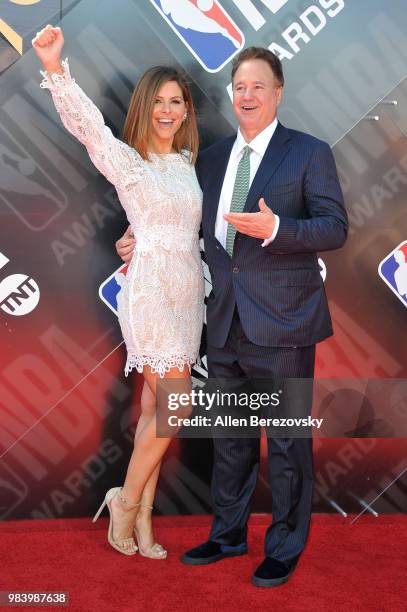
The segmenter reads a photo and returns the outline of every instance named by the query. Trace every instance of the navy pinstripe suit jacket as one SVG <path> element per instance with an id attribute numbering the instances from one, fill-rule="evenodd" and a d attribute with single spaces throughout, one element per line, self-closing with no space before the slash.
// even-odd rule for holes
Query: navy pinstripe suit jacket
<path id="1" fill-rule="evenodd" d="M 203 214 L 202 225 L 206 257 L 212 279 L 213 287 L 207 303 L 208 343 L 216 347 L 223 347 L 227 339 L 236 303 L 244 332 L 252 343 L 263 346 L 308 346 L 324 339 L 332 334 L 332 326 L 324 286 L 320 275 L 317 252 L 339 248 L 345 243 L 347 232 L 347 216 L 333 156 L 329 145 L 309 135 L 286 128 L 278 123 L 249 191 L 244 212 L 258 212 L 258 200 L 263 196 L 266 203 L 280 218 L 280 226 L 275 240 L 267 247 L 261 248 L 262 241 L 237 232 L 232 259 L 215 237 L 215 224 L 221 189 L 235 136 L 220 141 L 200 153 L 196 167 L 198 179 L 203 191 Z"/>

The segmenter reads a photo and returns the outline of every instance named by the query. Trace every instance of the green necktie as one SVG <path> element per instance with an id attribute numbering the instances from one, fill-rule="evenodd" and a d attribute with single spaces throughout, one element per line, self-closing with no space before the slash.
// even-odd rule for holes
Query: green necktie
<path id="1" fill-rule="evenodd" d="M 247 144 L 243 150 L 243 154 L 238 164 L 231 203 L 230 212 L 235 212 L 240 213 L 243 211 L 249 190 L 250 182 L 250 155 L 252 150 Z M 235 227 L 229 223 L 227 228 L 226 245 L 226 250 L 230 257 L 232 257 L 236 232 Z"/>

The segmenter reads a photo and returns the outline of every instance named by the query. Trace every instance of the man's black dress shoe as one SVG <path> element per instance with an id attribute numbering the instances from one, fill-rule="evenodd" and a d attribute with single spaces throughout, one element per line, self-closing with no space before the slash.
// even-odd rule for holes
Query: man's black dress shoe
<path id="1" fill-rule="evenodd" d="M 295 568 L 295 564 L 291 566 L 287 564 L 267 556 L 258 567 L 253 575 L 252 580 L 253 584 L 258 587 L 276 587 L 288 581 L 289 578 Z"/>
<path id="2" fill-rule="evenodd" d="M 217 543 L 210 540 L 186 552 L 181 558 L 181 562 L 188 565 L 204 565 L 216 562 L 224 558 L 240 556 L 246 554 L 248 550 L 245 543 L 235 546 L 230 546 Z"/>

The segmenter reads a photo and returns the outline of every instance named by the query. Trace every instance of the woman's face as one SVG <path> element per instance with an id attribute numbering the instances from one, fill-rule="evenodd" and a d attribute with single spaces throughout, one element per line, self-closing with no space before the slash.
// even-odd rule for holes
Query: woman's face
<path id="1" fill-rule="evenodd" d="M 153 145 L 163 146 L 167 148 L 172 146 L 173 139 L 176 133 L 182 125 L 187 108 L 187 104 L 184 100 L 181 88 L 177 82 L 173 81 L 167 81 L 159 90 L 153 107 L 152 118 L 152 135 Z"/>

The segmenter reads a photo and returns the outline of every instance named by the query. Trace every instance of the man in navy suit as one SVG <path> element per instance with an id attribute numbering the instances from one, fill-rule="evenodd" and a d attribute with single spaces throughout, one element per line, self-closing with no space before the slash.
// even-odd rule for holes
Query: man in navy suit
<path id="1" fill-rule="evenodd" d="M 277 119 L 277 109 L 281 101 L 284 82 L 281 60 L 267 49 L 251 47 L 241 52 L 234 61 L 232 73 L 234 110 L 239 124 L 238 133 L 213 145 L 199 154 L 197 174 L 203 193 L 203 215 L 202 224 L 206 257 L 213 285 L 207 304 L 207 353 L 209 376 L 215 378 L 283 379 L 314 378 L 315 344 L 333 334 L 325 291 L 319 270 L 317 252 L 340 248 L 347 238 L 347 218 L 334 160 L 329 145 L 309 135 L 285 128 Z M 268 456 L 272 503 L 272 522 L 265 536 L 265 558 L 252 576 L 255 586 L 276 587 L 288 580 L 304 548 L 309 530 L 313 485 L 312 438 L 279 438 L 268 436 Z M 247 553 L 247 524 L 259 467 L 260 438 L 215 438 L 212 486 L 214 517 L 209 540 L 184 554 L 181 561 L 190 565 L 206 564 Z"/>

